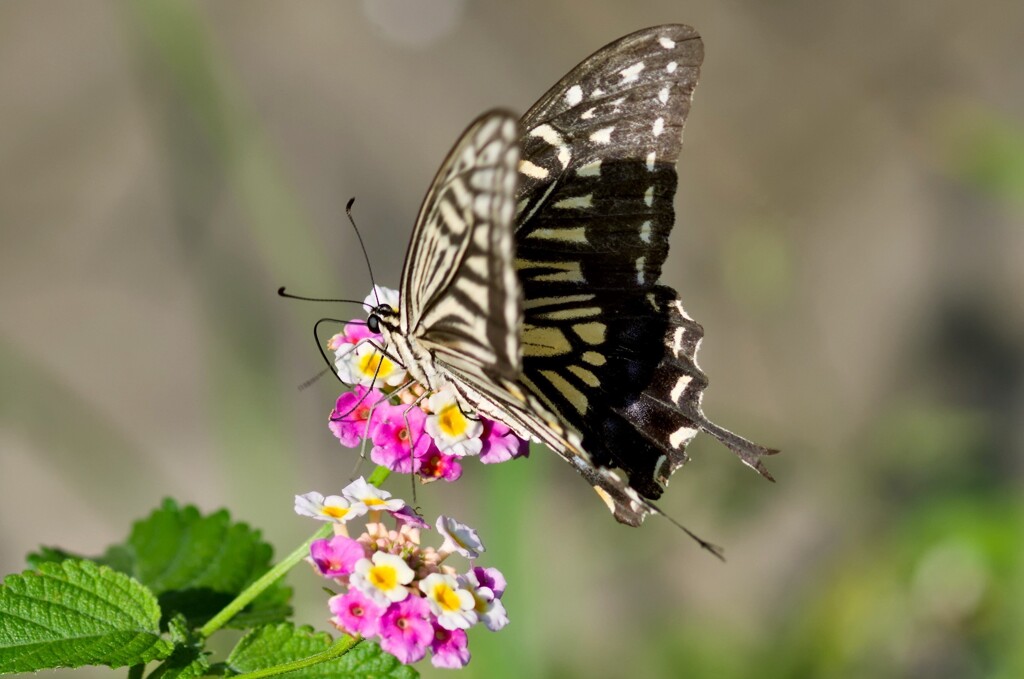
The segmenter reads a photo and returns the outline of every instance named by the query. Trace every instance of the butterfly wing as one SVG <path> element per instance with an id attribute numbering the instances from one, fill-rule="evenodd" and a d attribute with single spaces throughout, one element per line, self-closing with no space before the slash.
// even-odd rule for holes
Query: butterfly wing
<path id="1" fill-rule="evenodd" d="M 516 264 L 525 299 L 523 334 L 523 383 L 566 427 L 582 436 L 582 454 L 567 446 L 559 450 L 598 490 L 621 522 L 637 525 L 651 511 L 671 473 L 686 461 L 685 446 L 699 430 L 708 431 L 738 452 L 743 460 L 767 476 L 759 457 L 770 452 L 706 421 L 699 404 L 707 380 L 694 358 L 704 330 L 684 312 L 673 289 L 657 284 L 668 250 L 668 237 L 674 222 L 675 166 L 703 55 L 702 40 L 693 28 L 676 24 L 644 29 L 612 43 L 584 60 L 539 100 L 522 119 L 523 138 L 517 199 Z"/>
<path id="2" fill-rule="evenodd" d="M 402 333 L 446 365 L 479 376 L 516 378 L 522 369 L 518 330 L 522 317 L 522 294 L 512 263 L 514 246 L 512 232 L 519 134 L 515 115 L 494 110 L 481 116 L 467 129 L 444 161 L 421 207 L 402 274 L 400 316 Z"/>

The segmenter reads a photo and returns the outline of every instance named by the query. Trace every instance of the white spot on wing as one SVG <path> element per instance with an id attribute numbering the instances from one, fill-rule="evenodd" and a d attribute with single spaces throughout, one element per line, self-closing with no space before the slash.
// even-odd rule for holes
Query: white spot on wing
<path id="1" fill-rule="evenodd" d="M 565 93 L 565 102 L 571 106 L 574 106 L 581 102 L 583 98 L 582 88 L 578 85 L 574 85 Z"/>
<path id="2" fill-rule="evenodd" d="M 636 259 L 637 281 L 638 285 L 643 285 L 645 281 L 644 270 L 645 272 L 645 258 L 646 257 L 642 256 Z"/>
<path id="3" fill-rule="evenodd" d="M 596 98 L 601 96 L 605 93 L 602 89 L 598 88 L 596 88 L 591 94 L 591 98 Z"/>
<path id="4" fill-rule="evenodd" d="M 659 37 L 659 43 L 663 48 L 668 49 L 673 49 L 676 45 L 675 41 L 667 37 Z"/>
<path id="5" fill-rule="evenodd" d="M 669 89 L 667 86 L 662 88 L 659 92 L 658 97 L 659 101 L 663 104 L 667 103 L 669 96 Z"/>
<path id="6" fill-rule="evenodd" d="M 677 381 L 670 394 L 673 402 L 678 403 L 683 393 L 692 380 L 692 377 L 683 374 Z"/>
<path id="7" fill-rule="evenodd" d="M 669 73 L 674 73 L 678 66 L 677 62 L 674 61 L 669 63 L 666 67 L 666 71 Z"/>
<path id="8" fill-rule="evenodd" d="M 598 176 L 600 175 L 602 159 L 599 158 L 578 168 L 576 172 L 578 176 Z"/>
<path id="9" fill-rule="evenodd" d="M 647 220 L 642 223 L 640 230 L 640 239 L 645 243 L 651 243 L 651 220 Z"/>
<path id="10" fill-rule="evenodd" d="M 581 119 L 587 120 L 593 118 L 595 114 L 596 107 L 592 107 L 580 115 Z"/>
<path id="11" fill-rule="evenodd" d="M 647 155 L 646 162 L 646 166 L 649 171 L 653 171 L 655 167 L 656 151 L 652 151 Z M 527 162 L 526 160 L 522 162 Z"/>
<path id="12" fill-rule="evenodd" d="M 519 167 L 519 172 L 529 177 L 537 179 L 545 179 L 549 174 L 548 170 L 535 164 L 528 160 L 520 160 Z"/>
<path id="13" fill-rule="evenodd" d="M 554 203 L 552 207 L 562 209 L 584 209 L 592 207 L 592 194 L 587 194 L 585 195 L 566 198 Z"/>
<path id="14" fill-rule="evenodd" d="M 611 135 L 615 128 L 612 126 L 610 127 L 603 128 L 592 133 L 589 138 L 594 143 L 605 145 L 610 143 Z"/>
<path id="15" fill-rule="evenodd" d="M 549 125 L 543 124 L 530 131 L 530 136 L 535 137 L 539 137 L 552 146 L 560 146 L 564 143 L 560 134 L 553 128 Z"/>
<path id="16" fill-rule="evenodd" d="M 644 195 L 644 200 L 645 204 L 649 207 L 653 205 L 653 198 L 654 188 L 652 184 L 646 191 Z"/>
<path id="17" fill-rule="evenodd" d="M 684 447 L 696 435 L 697 431 L 696 429 L 689 427 L 683 426 L 671 434 L 669 438 L 669 442 L 672 447 L 678 449 Z"/>
<path id="18" fill-rule="evenodd" d="M 660 136 L 664 130 L 664 120 L 662 117 L 658 117 L 655 121 L 652 128 L 652 132 L 655 137 Z"/>
<path id="19" fill-rule="evenodd" d="M 640 72 L 645 68 L 645 64 L 641 61 L 619 72 L 622 77 L 622 84 L 633 82 L 638 80 Z"/>

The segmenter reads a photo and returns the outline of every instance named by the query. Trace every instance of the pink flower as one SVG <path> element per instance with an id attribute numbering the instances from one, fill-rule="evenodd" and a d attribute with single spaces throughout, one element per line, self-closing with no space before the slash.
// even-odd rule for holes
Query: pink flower
<path id="1" fill-rule="evenodd" d="M 430 530 L 430 525 L 413 509 L 407 505 L 396 511 L 391 511 L 390 514 L 395 518 L 398 523 L 408 525 L 414 528 Z"/>
<path id="2" fill-rule="evenodd" d="M 332 578 L 345 576 L 354 572 L 355 563 L 366 556 L 365 549 L 362 544 L 350 538 L 338 535 L 332 538 L 315 540 L 310 546 L 311 558 L 323 576 Z"/>
<path id="3" fill-rule="evenodd" d="M 399 473 L 411 473 L 420 470 L 422 457 L 429 449 L 433 440 L 424 431 L 424 422 L 427 416 L 419 407 L 403 405 L 381 405 L 374 414 L 377 424 L 373 431 L 372 438 L 374 446 L 371 452 L 371 459 L 377 464 Z"/>
<path id="4" fill-rule="evenodd" d="M 379 412 L 383 407 L 384 394 L 377 390 L 368 390 L 362 386 L 356 386 L 353 390 L 340 395 L 330 416 L 329 427 L 341 444 L 347 447 L 356 447 L 365 436 L 372 435 L 379 421 Z"/>
<path id="5" fill-rule="evenodd" d="M 473 569 L 464 576 L 460 584 L 468 590 L 472 596 L 474 608 L 478 621 L 484 624 L 491 631 L 499 631 L 510 622 L 505 609 L 497 594 L 488 586 L 481 585 L 476 572 L 486 570 L 478 567 Z M 504 590 L 504 579 L 501 577 L 501 589 Z"/>
<path id="6" fill-rule="evenodd" d="M 462 467 L 457 456 L 442 453 L 434 443 L 428 450 L 422 459 L 419 474 L 426 479 L 430 480 L 443 479 L 450 482 L 459 479 L 462 473 Z"/>
<path id="7" fill-rule="evenodd" d="M 342 631 L 367 638 L 377 634 L 384 609 L 355 589 L 350 589 L 346 594 L 333 596 L 329 601 L 329 607 L 334 616 L 330 619 Z"/>
<path id="8" fill-rule="evenodd" d="M 329 340 L 327 346 L 329 350 L 336 352 L 345 345 L 354 345 L 365 339 L 378 337 L 380 336 L 371 332 L 364 321 L 354 320 L 344 325 L 342 332 L 335 335 Z"/>
<path id="9" fill-rule="evenodd" d="M 415 663 L 424 657 L 427 649 L 434 637 L 434 629 L 428 618 L 430 611 L 429 606 L 425 600 L 418 596 L 410 596 L 402 601 L 391 604 L 380 620 L 379 631 L 381 638 L 380 646 L 384 650 L 393 655 L 405 664 Z"/>
<path id="10" fill-rule="evenodd" d="M 470 657 L 466 632 L 462 629 L 448 630 L 435 623 L 433 626 L 434 630 L 434 637 L 431 643 L 432 656 L 431 663 L 437 667 L 451 669 L 458 669 L 468 664 Z"/>
<path id="11" fill-rule="evenodd" d="M 483 418 L 483 432 L 481 436 L 483 444 L 480 454 L 480 461 L 485 464 L 499 463 L 520 457 L 528 456 L 529 450 L 529 442 L 516 436 L 509 427 L 501 423 Z"/>
<path id="12" fill-rule="evenodd" d="M 493 593 L 495 598 L 500 599 L 505 591 L 506 581 L 502 573 L 496 568 L 487 568 L 476 566 L 471 571 L 476 580 L 476 584 L 480 587 L 488 587 Z"/>

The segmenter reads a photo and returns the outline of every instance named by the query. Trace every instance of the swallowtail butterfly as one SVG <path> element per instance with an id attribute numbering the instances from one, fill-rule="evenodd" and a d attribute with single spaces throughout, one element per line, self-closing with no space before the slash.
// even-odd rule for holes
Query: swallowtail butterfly
<path id="1" fill-rule="evenodd" d="M 568 73 L 520 118 L 502 110 L 485 113 L 469 126 L 441 166 L 418 215 L 401 278 L 399 311 L 383 304 L 370 313 L 369 327 L 382 333 L 386 350 L 429 390 L 454 389 L 461 407 L 506 424 L 522 437 L 540 441 L 572 465 L 596 490 L 620 522 L 637 526 L 651 512 L 671 474 L 688 459 L 684 447 L 700 430 L 713 435 L 763 476 L 771 478 L 759 458 L 777 451 L 761 447 L 710 422 L 700 409 L 707 379 L 694 359 L 704 330 L 685 312 L 674 290 L 658 283 L 674 221 L 675 167 L 703 55 L 702 38 L 688 25 L 662 25 L 627 35 L 596 52 Z"/>

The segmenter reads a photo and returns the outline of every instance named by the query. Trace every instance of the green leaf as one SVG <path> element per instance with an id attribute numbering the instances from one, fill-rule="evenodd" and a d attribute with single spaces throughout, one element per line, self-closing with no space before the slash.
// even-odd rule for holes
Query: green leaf
<path id="1" fill-rule="evenodd" d="M 184 616 L 177 614 L 167 621 L 168 634 L 175 645 L 174 651 L 158 668 L 151 673 L 147 679 L 190 679 L 208 674 L 211 666 L 204 648 L 205 640 L 198 634 L 189 629 Z"/>
<path id="2" fill-rule="evenodd" d="M 166 616 L 180 611 L 194 627 L 203 623 L 228 603 L 249 584 L 268 570 L 273 553 L 272 547 L 261 539 L 261 533 L 242 522 L 233 523 L 228 513 L 222 510 L 203 517 L 193 505 L 182 508 L 169 499 L 149 517 L 136 523 L 126 544 L 110 548 L 104 558 L 114 567 L 122 569 L 156 592 Z M 290 615 L 290 589 L 278 584 L 269 588 L 240 615 L 233 624 L 279 621 Z"/>
<path id="3" fill-rule="evenodd" d="M 326 633 L 313 631 L 310 627 L 296 627 L 287 623 L 258 628 L 246 635 L 233 650 L 227 660 L 227 666 L 234 673 L 250 672 L 305 659 L 328 650 L 333 644 L 332 638 Z M 288 679 L 300 679 L 306 677 L 318 679 L 326 677 L 336 678 L 413 679 L 420 675 L 414 668 L 402 664 L 393 656 L 383 651 L 375 644 L 364 641 L 359 643 L 345 654 L 322 663 L 287 673 Z"/>
<path id="4" fill-rule="evenodd" d="M 38 569 L 43 563 L 60 563 L 67 560 L 80 560 L 88 558 L 86 557 L 71 553 L 60 548 L 43 546 L 36 552 L 28 553 L 26 559 L 31 568 Z"/>
<path id="5" fill-rule="evenodd" d="M 38 570 L 8 576 L 0 587 L 0 673 L 30 672 L 45 668 L 102 665 L 118 667 L 143 663 L 170 656 L 173 646 L 159 636 L 160 608 L 154 595 L 139 583 L 122 574 L 90 562 L 69 560 L 61 563 L 43 563 Z"/>

